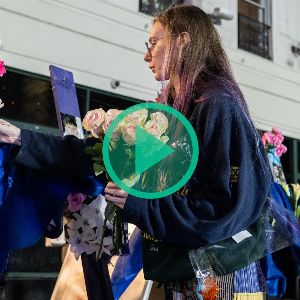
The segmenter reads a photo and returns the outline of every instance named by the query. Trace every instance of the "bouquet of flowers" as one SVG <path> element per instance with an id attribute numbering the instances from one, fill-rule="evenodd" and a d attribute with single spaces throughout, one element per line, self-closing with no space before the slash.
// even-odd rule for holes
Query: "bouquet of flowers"
<path id="1" fill-rule="evenodd" d="M 287 150 L 286 146 L 282 144 L 284 138 L 281 132 L 278 128 L 272 128 L 272 132 L 265 132 L 262 136 L 262 141 L 266 151 L 268 157 L 270 168 L 272 173 L 273 179 L 276 183 L 286 184 L 286 182 L 280 159 L 280 158 L 284 152 L 285 154 Z"/>
<path id="2" fill-rule="evenodd" d="M 169 140 L 165 133 L 168 127 L 168 120 L 164 114 L 160 112 L 149 113 L 147 109 L 141 109 L 128 115 L 119 123 L 110 140 L 111 157 L 117 156 L 112 160 L 114 163 L 114 169 L 119 169 L 119 174 L 122 173 L 123 182 L 128 186 L 132 186 L 140 179 L 139 175 L 136 175 L 134 166 L 135 156 L 134 146 L 136 141 L 136 128 L 139 127 L 146 131 L 149 134 L 165 143 Z M 105 133 L 112 122 L 122 111 L 115 109 L 111 109 L 106 112 L 100 108 L 88 112 L 84 118 L 82 124 L 84 129 L 91 133 L 91 137 L 96 138 L 97 142 L 92 146 L 87 147 L 85 151 L 92 157 L 95 176 L 105 172 L 108 180 L 111 180 L 108 174 L 105 170 L 102 153 L 102 147 Z M 122 247 L 126 241 L 126 232 L 125 225 L 122 220 L 122 210 L 114 204 L 110 202 L 106 205 L 103 215 L 104 219 L 102 232 L 107 232 L 108 226 L 112 226 L 112 234 L 113 254 L 120 254 L 122 251 Z M 119 152 L 121 148 L 125 164 L 119 164 Z"/>
<path id="3" fill-rule="evenodd" d="M 265 132 L 262 136 L 262 141 L 264 145 L 267 152 L 274 151 L 278 157 L 281 157 L 283 153 L 286 153 L 287 151 L 287 147 L 284 145 L 282 143 L 284 139 L 284 137 L 281 133 L 281 131 L 277 128 L 273 127 L 271 132 Z"/>

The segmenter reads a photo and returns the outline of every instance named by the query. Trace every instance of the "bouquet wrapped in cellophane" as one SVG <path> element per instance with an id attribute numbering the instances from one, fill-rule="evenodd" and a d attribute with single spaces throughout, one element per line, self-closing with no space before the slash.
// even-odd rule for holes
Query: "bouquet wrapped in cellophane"
<path id="1" fill-rule="evenodd" d="M 154 176 L 150 171 L 146 171 L 141 174 L 136 174 L 136 155 L 135 157 L 137 129 L 145 132 L 162 143 L 166 143 L 169 139 L 166 133 L 169 126 L 168 118 L 161 111 L 155 111 L 151 112 L 146 109 L 141 109 L 125 116 L 114 129 L 109 141 L 110 162 L 111 166 L 125 185 L 130 187 L 138 185 L 151 185 L 159 183 L 160 187 L 157 189 L 162 191 L 165 187 L 166 181 L 162 179 L 166 177 L 162 170 L 159 173 L 159 181 L 157 181 L 157 171 Z M 108 181 L 113 181 L 110 177 L 104 165 L 102 150 L 104 137 L 109 127 L 113 121 L 122 111 L 115 109 L 111 109 L 106 112 L 102 108 L 87 112 L 83 122 L 83 127 L 91 133 L 91 137 L 96 140 L 93 146 L 90 146 L 85 149 L 86 153 L 92 156 L 94 170 L 96 176 L 105 173 Z M 122 247 L 126 242 L 127 236 L 126 234 L 127 230 L 126 225 L 122 219 L 122 209 L 109 201 L 104 209 L 103 233 L 103 237 L 107 237 L 107 230 L 112 231 L 112 240 L 113 248 L 112 253 L 118 255 L 122 253 Z M 100 248 L 99 255 L 103 252 Z M 152 182 L 154 177 L 156 183 Z M 107 226 L 111 226 L 110 230 Z"/>

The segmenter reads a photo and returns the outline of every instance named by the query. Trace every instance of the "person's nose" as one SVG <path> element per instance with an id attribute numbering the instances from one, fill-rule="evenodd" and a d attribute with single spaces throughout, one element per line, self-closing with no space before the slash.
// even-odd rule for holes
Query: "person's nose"
<path id="1" fill-rule="evenodd" d="M 145 55 L 144 56 L 144 61 L 146 62 L 150 62 L 152 57 L 150 51 L 146 51 Z"/>

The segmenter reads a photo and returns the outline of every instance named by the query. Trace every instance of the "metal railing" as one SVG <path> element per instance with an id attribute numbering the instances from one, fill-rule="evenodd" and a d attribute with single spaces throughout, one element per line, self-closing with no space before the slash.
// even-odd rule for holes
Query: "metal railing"
<path id="1" fill-rule="evenodd" d="M 271 26 L 261 22 L 252 19 L 244 15 L 240 14 L 238 16 L 238 46 L 239 48 L 260 56 L 272 60 L 270 45 L 271 33 Z"/>

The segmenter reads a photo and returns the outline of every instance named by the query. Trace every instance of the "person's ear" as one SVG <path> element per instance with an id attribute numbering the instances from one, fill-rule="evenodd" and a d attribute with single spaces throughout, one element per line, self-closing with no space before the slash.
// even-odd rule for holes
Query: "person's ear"
<path id="1" fill-rule="evenodd" d="M 177 40 L 177 46 L 182 49 L 184 49 L 190 42 L 190 36 L 188 32 L 182 32 L 178 35 Z"/>

